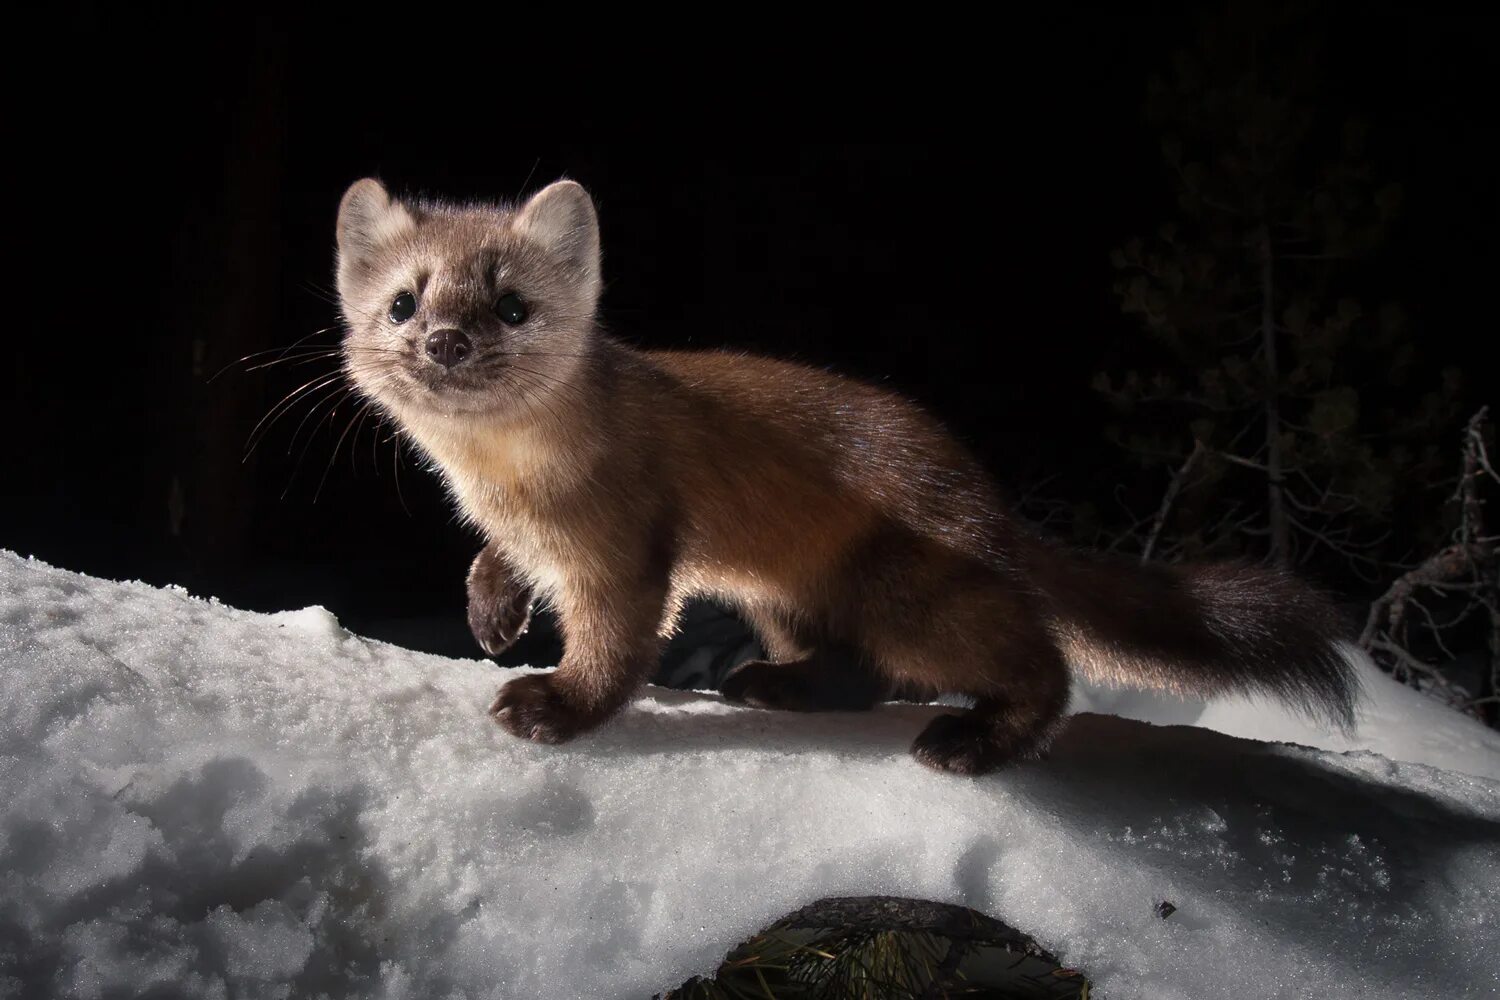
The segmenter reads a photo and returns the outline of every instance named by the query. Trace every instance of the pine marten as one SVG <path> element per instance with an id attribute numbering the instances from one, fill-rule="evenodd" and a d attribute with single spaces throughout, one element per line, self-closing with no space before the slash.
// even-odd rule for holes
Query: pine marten
<path id="1" fill-rule="evenodd" d="M 558 180 L 519 206 L 394 200 L 378 180 L 364 178 L 343 195 L 337 226 L 337 281 L 346 328 L 342 353 L 345 372 L 436 465 L 463 514 L 488 540 L 468 574 L 469 622 L 483 649 L 497 654 L 524 628 L 533 600 L 547 601 L 558 613 L 565 651 L 557 669 L 510 680 L 488 710 L 509 733 L 543 743 L 563 742 L 598 726 L 622 708 L 652 674 L 686 599 L 705 595 L 735 607 L 760 636 L 768 658 L 738 666 L 722 686 L 729 700 L 776 710 L 861 709 L 895 697 L 969 696 L 972 708 L 932 719 L 911 746 L 918 761 L 944 771 L 976 775 L 1041 752 L 1067 707 L 1071 667 L 1091 679 L 1203 696 L 1238 690 L 1265 691 L 1348 724 L 1356 691 L 1351 667 L 1338 650 L 1339 618 L 1315 592 L 1283 572 L 1249 565 L 1170 567 L 1118 564 L 1064 550 L 1012 515 L 976 459 L 922 409 L 896 394 L 814 368 L 726 351 L 639 351 L 602 334 L 595 320 L 601 285 L 600 239 L 594 202 L 579 183 Z"/>

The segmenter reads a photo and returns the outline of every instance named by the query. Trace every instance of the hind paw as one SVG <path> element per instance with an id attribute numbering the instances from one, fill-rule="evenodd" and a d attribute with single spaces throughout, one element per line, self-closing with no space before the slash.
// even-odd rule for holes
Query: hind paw
<path id="1" fill-rule="evenodd" d="M 1009 762 L 1009 757 L 994 738 L 992 727 L 973 715 L 940 715 L 932 720 L 911 745 L 911 753 L 921 763 L 936 770 L 965 775 L 977 775 L 989 772 Z"/>
<path id="2" fill-rule="evenodd" d="M 764 709 L 795 710 L 810 708 L 809 699 L 797 671 L 783 664 L 776 664 L 764 661 L 749 661 L 738 667 L 726 677 L 721 687 L 721 693 L 729 701 Z"/>

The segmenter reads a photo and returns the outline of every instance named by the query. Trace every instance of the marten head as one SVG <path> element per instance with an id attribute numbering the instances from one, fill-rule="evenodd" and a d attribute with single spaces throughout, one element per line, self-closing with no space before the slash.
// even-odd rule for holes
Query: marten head
<path id="1" fill-rule="evenodd" d="M 379 181 L 367 178 L 354 183 L 342 198 L 337 225 L 337 280 L 345 326 L 343 367 L 360 389 L 407 422 L 447 417 L 518 420 L 556 410 L 566 402 L 554 400 L 588 357 L 600 287 L 600 249 L 596 214 L 588 193 L 572 180 L 555 182 L 518 207 L 394 200 Z"/>

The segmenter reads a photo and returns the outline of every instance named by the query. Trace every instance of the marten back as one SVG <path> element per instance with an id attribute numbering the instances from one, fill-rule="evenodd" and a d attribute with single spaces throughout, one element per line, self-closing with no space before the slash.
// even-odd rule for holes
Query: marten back
<path id="1" fill-rule="evenodd" d="M 804 508 L 834 507 L 839 521 L 868 528 L 877 522 L 897 526 L 985 563 L 1000 563 L 999 538 L 1006 520 L 993 483 L 976 459 L 927 412 L 895 393 L 809 366 L 727 351 L 651 351 L 644 356 L 668 377 L 688 404 L 657 415 L 662 447 L 676 456 L 679 488 L 689 497 L 717 497 L 724 505 L 722 516 L 733 520 L 765 511 L 784 517 Z"/>

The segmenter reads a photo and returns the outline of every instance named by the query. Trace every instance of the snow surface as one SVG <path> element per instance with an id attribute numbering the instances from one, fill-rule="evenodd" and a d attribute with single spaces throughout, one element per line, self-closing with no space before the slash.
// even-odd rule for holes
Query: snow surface
<path id="1" fill-rule="evenodd" d="M 177 590 L 98 581 L 0 553 L 0 996 L 108 996 L 645 997 L 714 967 L 727 948 L 783 914 L 825 895 L 889 894 L 965 903 L 1016 925 L 1092 976 L 1100 997 L 1491 996 L 1500 985 L 1500 740 L 1483 728 L 1399 688 L 1368 667 L 1371 718 L 1354 737 L 1330 739 L 1284 713 L 1246 702 L 1183 706 L 1112 692 L 1081 692 L 1084 706 L 1365 752 L 1340 753 L 1093 713 L 1074 716 L 1049 759 L 976 780 L 935 775 L 907 757 L 907 744 L 936 707 L 888 706 L 872 713 L 806 716 L 733 708 L 714 696 L 653 689 L 612 726 L 564 747 L 533 746 L 503 734 L 482 711 L 506 673 L 481 660 L 446 660 L 351 636 L 320 608 L 251 615 Z M 1164 898 L 1178 907 L 1165 921 L 1152 910 Z"/>

